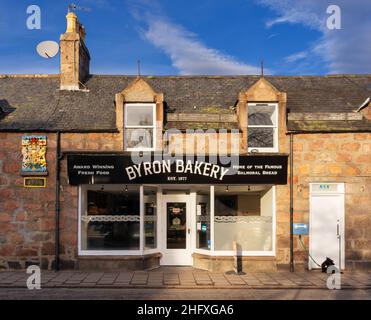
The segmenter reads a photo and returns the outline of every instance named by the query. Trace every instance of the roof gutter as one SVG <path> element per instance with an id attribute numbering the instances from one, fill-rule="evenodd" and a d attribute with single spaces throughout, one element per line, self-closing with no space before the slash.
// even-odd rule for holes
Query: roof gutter
<path id="1" fill-rule="evenodd" d="M 319 131 L 311 130 L 303 131 L 295 130 L 291 130 L 286 132 L 287 135 L 296 134 L 327 134 L 346 133 L 369 133 L 371 132 L 371 128 L 367 129 L 351 130 L 317 130 Z"/>
<path id="2" fill-rule="evenodd" d="M 121 132 L 116 128 L 112 129 L 94 129 L 90 130 L 90 129 L 85 130 L 77 129 L 68 130 L 58 129 L 46 129 L 34 128 L 10 129 L 12 128 L 5 129 L 1 129 L 0 127 L 0 132 L 31 132 L 52 133 L 101 133 L 117 133 Z"/>

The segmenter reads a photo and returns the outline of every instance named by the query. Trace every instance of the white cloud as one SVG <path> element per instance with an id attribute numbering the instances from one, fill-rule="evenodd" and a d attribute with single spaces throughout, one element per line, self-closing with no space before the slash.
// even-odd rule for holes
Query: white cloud
<path id="1" fill-rule="evenodd" d="M 322 0 L 313 0 L 309 1 L 301 0 L 258 0 L 258 2 L 269 7 L 278 13 L 279 16 L 266 22 L 266 27 L 271 27 L 277 24 L 286 23 L 301 23 L 309 27 L 315 29 L 323 27 L 323 21 L 318 14 L 318 10 L 321 5 Z"/>
<path id="2" fill-rule="evenodd" d="M 231 75 L 254 74 L 259 74 L 261 70 L 257 67 L 245 64 L 228 55 L 224 54 L 218 50 L 210 48 L 197 39 L 196 35 L 186 30 L 180 26 L 169 22 L 164 19 L 156 19 L 148 19 L 148 29 L 144 33 L 145 38 L 162 50 L 169 56 L 172 62 L 173 66 L 179 70 L 180 74 L 187 75 L 204 74 L 223 75 L 227 74 Z"/>
<path id="3" fill-rule="evenodd" d="M 199 39 L 197 35 L 187 30 L 182 26 L 173 22 L 168 19 L 164 9 L 158 1 L 154 0 L 128 0 L 130 11 L 133 17 L 137 20 L 145 24 L 144 28 L 140 30 L 144 38 L 165 53 L 170 59 L 173 67 L 179 70 L 179 73 L 183 75 L 235 75 L 260 74 L 260 68 L 240 61 L 234 57 L 214 48 L 209 47 Z M 271 70 L 265 68 L 265 74 L 272 74 Z"/>
<path id="4" fill-rule="evenodd" d="M 296 62 L 300 60 L 305 59 L 308 55 L 308 53 L 304 51 L 303 51 L 287 56 L 285 59 L 285 61 L 291 63 Z"/>
<path id="5" fill-rule="evenodd" d="M 320 56 L 326 63 L 330 73 L 371 73 L 371 44 L 370 40 L 371 28 L 371 6 L 369 1 L 361 0 L 339 0 L 335 1 L 331 0 L 257 0 L 257 2 L 268 7 L 277 13 L 277 17 L 268 21 L 266 27 L 272 27 L 280 23 L 301 24 L 312 29 L 318 30 L 322 35 L 310 48 L 306 48 L 307 54 L 303 59 L 298 56 L 301 60 L 315 61 Z M 326 26 L 326 22 L 329 15 L 326 12 L 327 7 L 333 4 L 337 5 L 341 8 L 342 30 L 329 30 Z M 295 61 L 295 54 L 285 58 L 287 62 L 292 59 L 291 63 Z"/>
<path id="6" fill-rule="evenodd" d="M 140 30 L 145 39 L 164 52 L 171 60 L 172 66 L 179 70 L 179 73 L 183 75 L 200 75 L 204 74 L 215 75 L 232 75 L 259 74 L 260 70 L 258 67 L 239 61 L 235 58 L 216 49 L 210 48 L 200 40 L 198 39 L 197 35 L 187 30 L 180 25 L 170 21 L 160 3 L 155 0 L 128 0 L 130 11 L 133 17 L 139 21 L 145 24 L 144 30 Z M 266 73 L 271 73 L 267 69 Z"/>

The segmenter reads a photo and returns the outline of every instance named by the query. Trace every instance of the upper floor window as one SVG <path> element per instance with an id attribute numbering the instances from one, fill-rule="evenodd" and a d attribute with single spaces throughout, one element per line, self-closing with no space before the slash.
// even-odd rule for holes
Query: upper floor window
<path id="1" fill-rule="evenodd" d="M 278 152 L 278 105 L 275 103 L 248 103 L 248 126 L 247 130 L 248 136 L 248 151 L 253 151 L 255 150 L 263 152 Z"/>
<path id="2" fill-rule="evenodd" d="M 156 105 L 152 103 L 129 103 L 125 104 L 124 123 L 124 130 L 125 150 L 132 151 L 136 150 L 145 151 L 155 150 L 155 137 L 156 115 Z"/>

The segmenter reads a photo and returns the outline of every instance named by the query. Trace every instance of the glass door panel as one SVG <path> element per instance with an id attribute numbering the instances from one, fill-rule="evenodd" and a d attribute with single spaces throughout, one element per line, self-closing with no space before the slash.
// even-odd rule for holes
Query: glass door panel
<path id="1" fill-rule="evenodd" d="M 166 239 L 167 249 L 186 249 L 187 243 L 187 238 L 186 234 L 187 230 L 187 221 L 186 202 L 167 202 L 167 234 Z"/>

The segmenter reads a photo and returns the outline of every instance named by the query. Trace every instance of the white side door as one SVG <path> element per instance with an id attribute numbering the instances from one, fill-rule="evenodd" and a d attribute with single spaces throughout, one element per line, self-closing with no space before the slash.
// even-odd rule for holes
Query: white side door
<path id="1" fill-rule="evenodd" d="M 310 217 L 309 252 L 315 261 L 320 265 L 328 257 L 334 261 L 335 265 L 343 269 L 345 265 L 344 248 L 345 241 L 344 240 L 344 184 L 340 183 L 314 183 L 310 185 Z M 309 258 L 309 269 L 318 268 L 318 266 Z"/>

